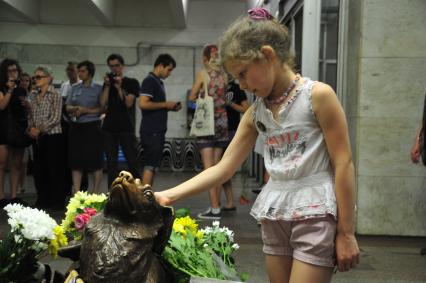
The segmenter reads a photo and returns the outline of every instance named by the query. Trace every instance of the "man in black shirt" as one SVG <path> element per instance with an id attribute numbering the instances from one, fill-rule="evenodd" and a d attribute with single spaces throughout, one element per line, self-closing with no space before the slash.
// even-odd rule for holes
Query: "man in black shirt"
<path id="1" fill-rule="evenodd" d="M 118 156 L 119 146 L 121 146 L 128 165 L 128 169 L 132 173 L 134 177 L 140 178 L 140 168 L 137 156 L 135 130 L 135 99 L 139 92 L 139 84 L 136 79 L 125 77 L 123 73 L 124 65 L 124 60 L 122 56 L 118 54 L 112 54 L 106 59 L 111 72 L 104 77 L 104 81 L 103 92 L 101 98 L 101 103 L 106 109 L 106 114 L 102 127 L 104 134 L 105 149 L 107 157 L 108 187 L 118 175 Z"/>
<path id="2" fill-rule="evenodd" d="M 171 73 L 176 66 L 176 61 L 168 54 L 160 54 L 157 58 L 154 64 L 154 68 L 143 81 L 141 87 L 141 92 L 139 100 L 139 106 L 142 111 L 142 121 L 140 131 L 141 146 L 143 147 L 144 157 L 145 161 L 143 175 L 143 183 L 152 185 L 154 177 L 155 169 L 159 167 L 161 160 L 165 139 L 165 134 L 167 130 L 167 123 L 168 111 L 178 111 L 182 108 L 180 102 L 167 101 L 164 85 L 162 80 L 166 79 Z"/>
<path id="3" fill-rule="evenodd" d="M 241 114 L 245 113 L 249 107 L 246 94 L 239 86 L 234 80 L 228 83 L 226 96 L 226 100 L 227 106 L 226 108 L 228 120 L 228 129 L 229 143 L 233 138 L 237 130 L 240 120 Z M 226 203 L 221 209 L 222 212 L 229 212 L 237 210 L 234 203 L 231 178 L 222 185 L 226 198 Z"/>

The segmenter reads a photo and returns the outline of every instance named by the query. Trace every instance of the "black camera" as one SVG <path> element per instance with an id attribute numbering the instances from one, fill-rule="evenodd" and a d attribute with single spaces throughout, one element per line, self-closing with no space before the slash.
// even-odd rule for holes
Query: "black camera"
<path id="1" fill-rule="evenodd" d="M 15 82 L 15 86 L 18 87 L 19 87 L 20 83 L 21 83 L 20 79 L 17 79 L 13 82 Z"/>
<path id="2" fill-rule="evenodd" d="M 106 74 L 109 80 L 110 84 L 113 84 L 115 80 L 115 77 L 118 75 L 113 72 L 110 72 Z"/>

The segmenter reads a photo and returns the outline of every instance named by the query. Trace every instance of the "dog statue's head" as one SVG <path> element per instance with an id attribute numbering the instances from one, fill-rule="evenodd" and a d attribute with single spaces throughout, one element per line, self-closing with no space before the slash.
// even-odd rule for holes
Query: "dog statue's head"
<path id="1" fill-rule="evenodd" d="M 122 171 L 114 181 L 111 186 L 109 194 L 109 198 L 104 211 L 106 217 L 113 217 L 125 222 L 131 222 L 135 221 L 150 222 L 153 220 L 158 220 L 159 215 L 161 214 L 160 209 L 161 210 L 160 206 L 156 201 L 150 185 L 143 185 L 140 179 L 135 179 L 130 172 Z"/>

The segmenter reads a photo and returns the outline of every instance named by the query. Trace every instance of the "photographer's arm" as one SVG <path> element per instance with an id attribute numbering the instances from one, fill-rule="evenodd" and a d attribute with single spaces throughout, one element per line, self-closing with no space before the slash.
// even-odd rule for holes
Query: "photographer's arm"
<path id="1" fill-rule="evenodd" d="M 8 105 L 10 101 L 12 94 L 12 92 L 10 91 L 6 91 L 8 92 L 4 93 L 0 91 L 0 110 L 4 110 Z"/>
<path id="2" fill-rule="evenodd" d="M 135 97 L 137 97 L 133 94 L 127 94 L 124 99 L 125 104 L 127 108 L 129 108 L 133 107 L 135 101 Z"/>
<path id="3" fill-rule="evenodd" d="M 105 83 L 103 89 L 102 94 L 100 98 L 101 107 L 106 108 L 106 107 L 108 103 L 110 87 L 109 83 Z"/>

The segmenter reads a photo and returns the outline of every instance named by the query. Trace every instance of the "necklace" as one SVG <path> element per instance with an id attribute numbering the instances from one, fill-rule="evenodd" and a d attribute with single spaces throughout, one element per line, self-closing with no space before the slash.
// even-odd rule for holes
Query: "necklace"
<path id="1" fill-rule="evenodd" d="M 277 105 L 281 104 L 288 96 L 295 87 L 297 83 L 300 78 L 300 76 L 298 73 L 295 78 L 285 92 L 279 97 L 275 99 L 270 99 L 268 98 L 264 100 L 268 106 Z"/>

